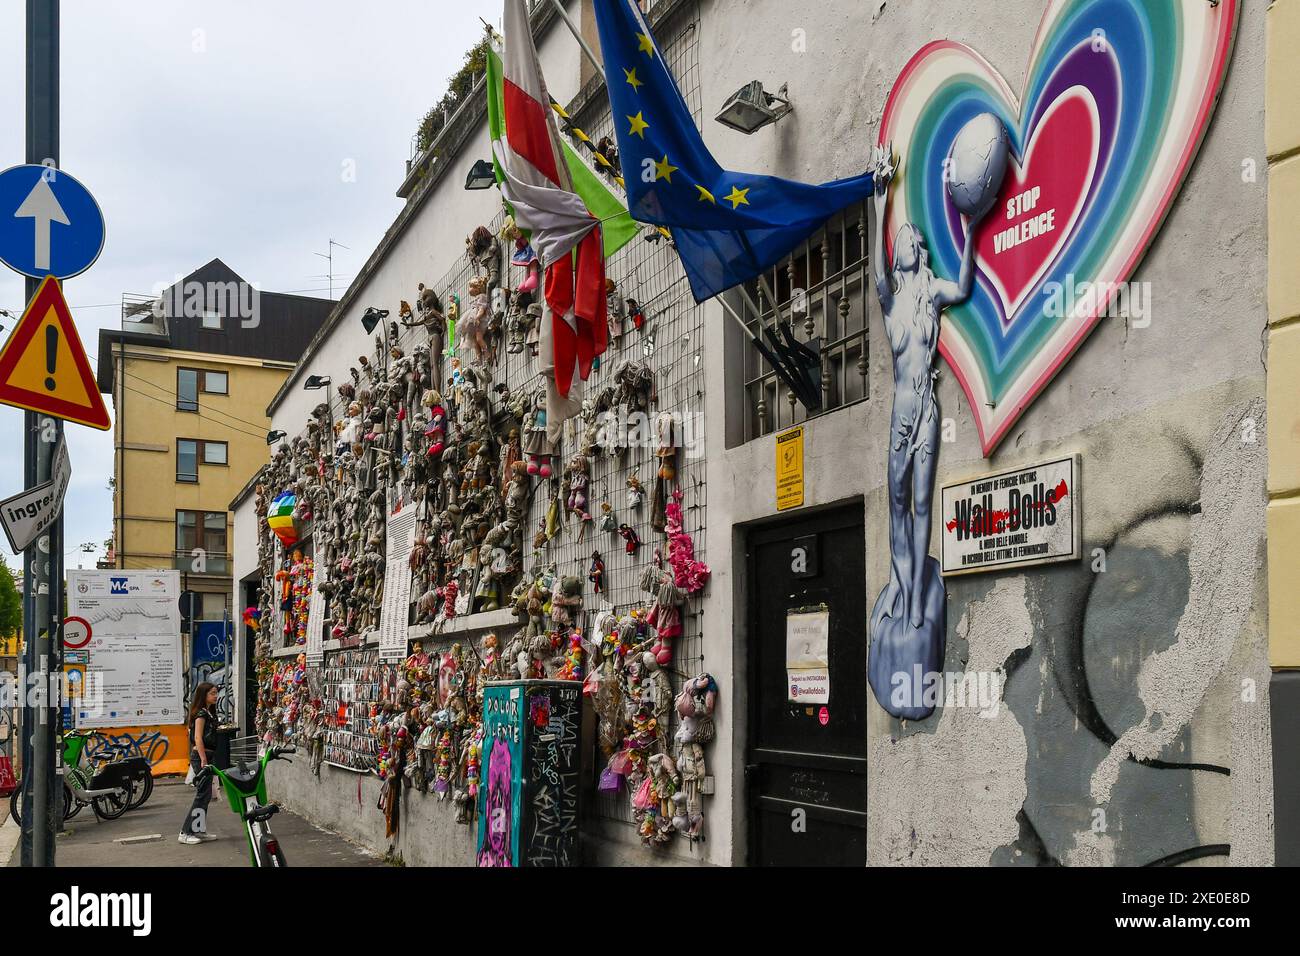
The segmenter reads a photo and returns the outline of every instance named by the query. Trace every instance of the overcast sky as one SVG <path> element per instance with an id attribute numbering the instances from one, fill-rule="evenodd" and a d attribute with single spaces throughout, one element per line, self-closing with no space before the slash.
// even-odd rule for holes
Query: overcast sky
<path id="1" fill-rule="evenodd" d="M 500 21 L 500 4 L 443 0 L 386 0 L 369 6 L 335 0 L 115 0 L 62 0 L 61 166 L 91 189 L 103 209 L 109 238 L 96 266 L 64 285 L 82 339 L 94 362 L 99 327 L 119 327 L 122 292 L 148 293 L 218 256 L 261 289 L 326 296 L 324 253 L 331 238 L 351 248 L 335 251 L 336 295 L 348 284 L 402 206 L 394 194 L 404 176 L 412 133 L 483 31 L 478 16 Z M 65 508 L 66 567 L 92 567 L 112 529 L 112 433 L 67 425 L 73 476 Z M 24 162 L 25 3 L 7 0 L 0 4 L 0 169 Z M 22 411 L 0 405 L 0 498 L 22 490 Z M 0 307 L 19 315 L 25 302 L 22 278 L 0 266 Z M 12 569 L 21 566 L 0 538 L 0 550 Z M 81 542 L 94 542 L 95 553 L 81 554 Z M 5 336 L 16 321 L 0 317 Z"/>

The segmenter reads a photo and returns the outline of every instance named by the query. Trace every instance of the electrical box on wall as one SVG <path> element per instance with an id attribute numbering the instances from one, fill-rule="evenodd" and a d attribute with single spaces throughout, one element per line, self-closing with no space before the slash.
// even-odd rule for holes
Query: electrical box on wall
<path id="1" fill-rule="evenodd" d="M 476 862 L 478 866 L 535 867 L 579 865 L 578 824 L 579 769 L 582 683 L 578 681 L 525 680 L 488 683 L 484 688 L 483 735 Z"/>

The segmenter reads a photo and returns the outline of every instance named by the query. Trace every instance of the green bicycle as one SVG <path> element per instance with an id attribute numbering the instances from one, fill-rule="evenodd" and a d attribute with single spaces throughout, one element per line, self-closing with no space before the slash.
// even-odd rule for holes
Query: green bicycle
<path id="1" fill-rule="evenodd" d="M 140 802 L 136 800 L 139 772 L 139 767 L 130 762 L 114 761 L 96 769 L 83 767 L 82 762 L 87 736 L 77 731 L 66 731 L 62 737 L 63 781 L 63 820 L 72 819 L 85 805 L 90 805 L 100 820 L 112 820 L 122 816 L 129 809 Z M 24 787 L 17 787 L 10 798 L 10 814 L 15 823 L 22 825 L 26 809 L 23 804 Z"/>
<path id="2" fill-rule="evenodd" d="M 273 747 L 266 748 L 254 769 L 250 770 L 245 759 L 239 758 L 235 767 L 222 770 L 211 764 L 196 776 L 196 786 L 204 785 L 206 771 L 212 771 L 222 783 L 224 792 L 234 812 L 241 817 L 249 844 L 252 865 L 256 867 L 283 867 L 287 864 L 278 840 L 271 831 L 269 819 L 280 810 L 279 805 L 267 802 L 265 771 L 269 761 L 280 759 L 293 762 L 283 755 L 296 753 L 296 747 Z"/>

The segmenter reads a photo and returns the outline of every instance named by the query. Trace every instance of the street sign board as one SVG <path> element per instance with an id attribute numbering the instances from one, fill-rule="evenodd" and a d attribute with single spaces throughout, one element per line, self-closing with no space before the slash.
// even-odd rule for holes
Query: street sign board
<path id="1" fill-rule="evenodd" d="M 21 274 L 38 279 L 51 275 L 64 279 L 84 273 L 96 261 L 104 245 L 105 225 L 102 211 L 89 191 L 75 178 L 53 167 L 30 163 L 0 172 L 0 261 Z"/>
<path id="2" fill-rule="evenodd" d="M 1077 560 L 1081 556 L 1079 456 L 1022 466 L 1015 469 L 943 486 L 940 492 L 943 522 L 941 540 L 941 563 L 944 576 L 995 570 L 1019 569 L 1053 562 Z"/>
<path id="3" fill-rule="evenodd" d="M 51 480 L 0 501 L 0 523 L 15 554 L 20 554 L 48 529 L 61 512 L 63 500 L 71 475 L 71 468 L 65 440 L 60 436 L 53 463 Z"/>
<path id="4" fill-rule="evenodd" d="M 0 403 L 12 405 L 104 430 L 111 428 L 111 422 L 59 282 L 52 276 L 47 276 L 0 353 Z"/>
<path id="5" fill-rule="evenodd" d="M 85 618 L 77 616 L 68 616 L 63 623 L 63 643 L 66 648 L 78 649 L 87 646 L 92 636 L 92 627 Z"/>

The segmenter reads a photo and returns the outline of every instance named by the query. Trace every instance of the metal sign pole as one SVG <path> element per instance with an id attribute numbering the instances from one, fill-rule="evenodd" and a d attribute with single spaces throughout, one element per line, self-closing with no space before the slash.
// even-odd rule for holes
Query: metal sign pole
<path id="1" fill-rule="evenodd" d="M 25 751 L 30 746 L 32 759 L 24 771 L 25 788 L 30 786 L 27 819 L 31 836 L 24 827 L 22 855 L 23 865 L 48 866 L 55 865 L 55 833 L 61 821 L 62 781 L 56 773 L 55 747 L 60 700 L 50 691 L 57 686 L 59 621 L 62 603 L 62 517 L 24 553 L 24 633 L 29 680 L 35 675 L 40 687 L 34 702 L 29 687 L 24 710 Z M 59 155 L 59 0 L 26 0 L 26 149 L 28 162 L 57 167 Z M 62 434 L 62 420 L 26 412 L 25 475 L 29 488 L 51 478 L 54 451 Z M 29 300 L 34 297 L 40 282 L 29 277 L 25 285 Z"/>

